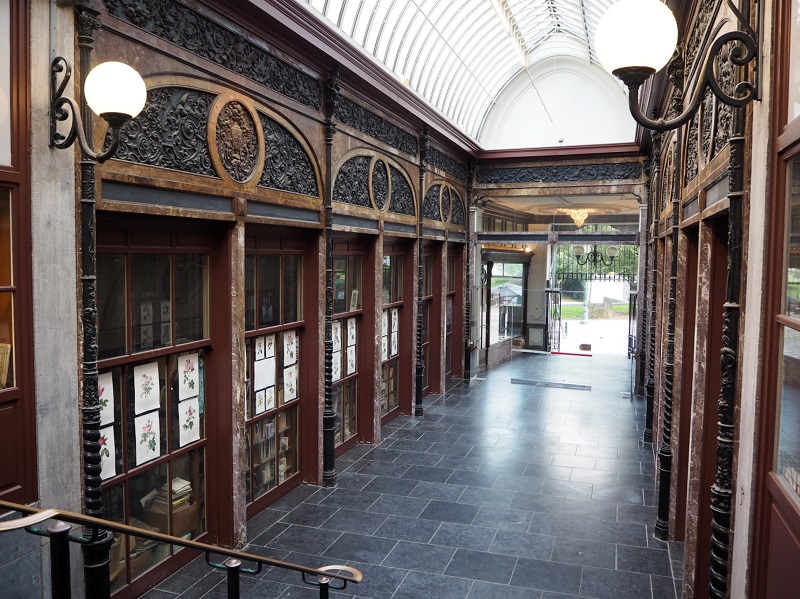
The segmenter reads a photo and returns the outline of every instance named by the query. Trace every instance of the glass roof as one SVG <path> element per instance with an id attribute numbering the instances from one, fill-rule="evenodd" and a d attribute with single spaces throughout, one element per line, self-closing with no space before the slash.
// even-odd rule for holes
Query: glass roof
<path id="1" fill-rule="evenodd" d="M 296 0 L 309 4 L 358 45 L 375 58 L 469 135 L 476 137 L 486 115 L 506 85 L 526 67 L 546 58 L 565 53 L 575 57 L 577 51 L 587 62 L 597 64 L 594 37 L 598 20 L 616 0 Z"/>

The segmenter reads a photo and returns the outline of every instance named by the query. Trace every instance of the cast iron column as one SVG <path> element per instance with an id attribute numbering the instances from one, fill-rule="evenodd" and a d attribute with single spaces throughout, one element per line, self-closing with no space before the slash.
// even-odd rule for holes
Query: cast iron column
<path id="1" fill-rule="evenodd" d="M 669 535 L 669 513 L 672 459 L 671 442 L 671 428 L 674 381 L 675 345 L 676 294 L 677 282 L 679 225 L 681 178 L 683 128 L 679 127 L 676 132 L 676 141 L 672 198 L 671 264 L 670 271 L 670 283 L 668 300 L 667 353 L 664 365 L 664 399 L 662 441 L 658 451 L 659 463 L 659 480 L 658 513 L 655 525 L 655 536 L 666 541 Z"/>
<path id="2" fill-rule="evenodd" d="M 81 157 L 81 223 L 80 252 L 82 304 L 82 423 L 84 474 L 84 511 L 86 515 L 102 519 L 103 506 L 101 489 L 100 424 L 100 405 L 98 391 L 98 358 L 95 253 L 96 248 L 95 227 L 95 161 L 82 152 Z M 110 597 L 109 566 L 109 549 L 114 536 L 103 528 L 91 526 L 85 529 L 84 533 L 89 542 L 83 545 L 83 550 L 86 598 L 91 599 L 104 599 Z M 100 27 L 98 12 L 85 0 L 75 3 L 75 20 L 80 57 L 80 89 L 82 93 L 82 83 L 90 68 L 94 32 Z M 85 129 L 91 140 L 92 126 L 92 112 L 82 99 L 81 104 L 81 116 Z"/>
<path id="3" fill-rule="evenodd" d="M 326 111 L 325 130 L 326 158 L 325 229 L 325 315 L 324 319 L 325 335 L 324 360 L 324 388 L 323 435 L 323 486 L 329 487 L 336 485 L 335 454 L 335 414 L 332 397 L 332 356 L 333 352 L 332 329 L 333 305 L 333 257 L 332 204 L 333 200 L 332 145 L 336 129 L 333 119 L 339 92 L 337 80 L 339 72 L 334 72 L 328 79 L 325 98 Z"/>
<path id="4" fill-rule="evenodd" d="M 473 222 L 473 214 L 471 210 L 472 203 L 473 185 L 474 161 L 468 165 L 467 174 L 466 199 L 466 224 L 465 228 L 466 242 L 465 272 L 464 319 L 464 372 L 463 377 L 466 381 L 471 379 L 471 304 L 473 284 L 472 268 L 472 256 L 473 252 L 471 230 Z"/>
<path id="5" fill-rule="evenodd" d="M 422 131 L 420 138 L 419 188 L 418 195 L 419 200 L 417 208 L 418 212 L 417 250 L 418 262 L 417 301 L 417 326 L 416 343 L 417 341 L 415 384 L 415 397 L 414 416 L 422 416 L 424 412 L 422 399 L 424 370 L 422 351 L 423 319 L 423 288 L 424 290 L 422 245 L 423 229 L 423 206 L 425 191 L 425 166 L 427 158 L 428 142 L 428 130 L 426 126 Z"/>
<path id="6" fill-rule="evenodd" d="M 486 343 L 485 345 L 487 352 L 485 365 L 488 369 L 488 351 L 491 344 L 491 333 L 490 329 L 491 323 L 491 285 L 492 279 L 493 261 L 486 261 L 486 316 L 485 321 L 486 337 L 485 336 Z"/>

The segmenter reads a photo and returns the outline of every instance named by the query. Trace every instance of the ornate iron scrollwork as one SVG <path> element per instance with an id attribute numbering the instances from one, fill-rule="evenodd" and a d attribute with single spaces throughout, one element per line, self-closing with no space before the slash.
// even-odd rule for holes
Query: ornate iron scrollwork
<path id="1" fill-rule="evenodd" d="M 441 170 L 457 178 L 463 182 L 466 178 L 466 167 L 447 155 L 430 146 L 428 156 L 428 162 L 430 166 Z"/>
<path id="2" fill-rule="evenodd" d="M 609 164 L 564 165 L 532 167 L 506 168 L 489 168 L 479 169 L 476 174 L 477 182 L 483 184 L 555 183 L 564 182 L 610 180 L 622 180 L 637 179 L 642 176 L 641 162 L 624 162 Z"/>
<path id="3" fill-rule="evenodd" d="M 452 193 L 452 209 L 450 221 L 452 224 L 464 226 L 465 224 L 465 217 L 463 204 L 460 196 L 453 190 Z"/>
<path id="4" fill-rule="evenodd" d="M 391 186 L 392 190 L 390 200 L 389 211 L 395 213 L 405 215 L 414 216 L 416 213 L 413 194 L 411 187 L 407 180 L 400 171 L 400 170 L 390 165 L 389 169 L 391 178 Z"/>
<path id="5" fill-rule="evenodd" d="M 424 199 L 422 209 L 422 214 L 423 218 L 431 220 L 441 221 L 442 219 L 439 200 L 440 200 L 441 185 L 432 185 L 426 193 Z"/>
<path id="6" fill-rule="evenodd" d="M 333 192 L 333 201 L 340 202 L 369 208 L 373 206 L 370 200 L 368 184 L 371 158 L 367 156 L 356 156 L 346 161 L 340 168 L 337 174 Z"/>
<path id="7" fill-rule="evenodd" d="M 219 177 L 212 165 L 207 137 L 209 115 L 214 98 L 213 94 L 180 88 L 167 87 L 149 90 L 147 103 L 140 115 L 121 128 L 119 139 L 119 144 L 114 157 L 118 159 L 214 177 Z"/>
<path id="8" fill-rule="evenodd" d="M 319 191 L 315 174 L 311 160 L 296 138 L 280 123 L 263 114 L 258 115 L 264 132 L 265 154 L 265 167 L 258 185 L 264 187 L 300 194 L 312 197 L 319 197 Z"/>
<path id="9" fill-rule="evenodd" d="M 441 216 L 443 221 L 449 222 L 451 214 L 451 198 L 450 191 L 449 187 L 445 186 L 442 191 L 441 208 Z"/>
<path id="10" fill-rule="evenodd" d="M 388 199 L 389 193 L 388 176 L 385 163 L 379 159 L 374 165 L 372 171 L 372 193 L 376 206 L 380 211 L 385 209 Z"/>
<path id="11" fill-rule="evenodd" d="M 417 138 L 399 127 L 364 107 L 343 96 L 339 96 L 334 107 L 334 116 L 343 124 L 358 130 L 373 138 L 412 156 L 417 156 Z"/>

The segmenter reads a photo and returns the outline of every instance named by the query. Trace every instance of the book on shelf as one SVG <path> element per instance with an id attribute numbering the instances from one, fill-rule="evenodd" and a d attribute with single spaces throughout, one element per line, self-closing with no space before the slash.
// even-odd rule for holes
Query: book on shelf
<path id="1" fill-rule="evenodd" d="M 179 477 L 174 477 L 171 482 L 172 498 L 171 503 L 173 510 L 184 509 L 190 504 L 192 489 L 191 483 Z M 169 502 L 169 486 L 166 482 L 159 491 L 155 489 L 146 495 L 141 504 L 147 509 L 154 512 L 167 513 Z M 149 501 L 150 505 L 146 506 L 145 497 Z"/>

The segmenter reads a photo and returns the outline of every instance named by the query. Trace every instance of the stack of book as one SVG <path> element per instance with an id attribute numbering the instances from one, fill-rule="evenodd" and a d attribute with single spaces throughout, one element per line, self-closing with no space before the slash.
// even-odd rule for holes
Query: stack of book
<path id="1" fill-rule="evenodd" d="M 179 477 L 174 477 L 171 484 L 172 490 L 172 510 L 173 514 L 189 507 L 190 503 L 192 488 L 189 482 Z M 167 513 L 169 501 L 169 485 L 165 483 L 159 491 L 154 496 L 150 510 L 154 512 Z"/>

